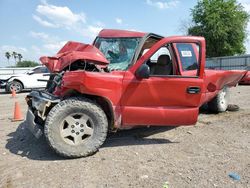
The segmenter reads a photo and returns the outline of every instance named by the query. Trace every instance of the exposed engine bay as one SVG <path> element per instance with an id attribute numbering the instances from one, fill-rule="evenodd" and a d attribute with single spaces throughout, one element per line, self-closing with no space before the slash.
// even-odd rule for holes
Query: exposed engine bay
<path id="1" fill-rule="evenodd" d="M 56 73 L 52 73 L 50 74 L 50 78 L 48 82 L 46 87 L 46 91 L 52 94 L 56 87 L 60 86 L 61 84 L 62 79 L 65 72 L 70 71 L 80 71 L 97 72 L 110 72 L 107 67 L 101 67 L 97 65 L 97 64 L 87 60 L 78 60 L 71 64 L 70 64 L 61 71 L 62 72 Z"/>
<path id="2" fill-rule="evenodd" d="M 94 63 L 90 61 L 84 60 L 78 60 L 76 61 L 65 68 L 64 71 L 72 71 L 81 70 L 93 72 L 107 72 L 109 71 L 105 68 L 102 68 Z"/>

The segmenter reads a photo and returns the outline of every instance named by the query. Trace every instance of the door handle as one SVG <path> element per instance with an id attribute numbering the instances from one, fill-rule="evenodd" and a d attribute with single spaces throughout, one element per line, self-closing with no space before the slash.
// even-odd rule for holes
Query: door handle
<path id="1" fill-rule="evenodd" d="M 187 93 L 192 94 L 196 94 L 200 93 L 201 90 L 200 87 L 194 86 L 190 87 L 187 88 Z"/>

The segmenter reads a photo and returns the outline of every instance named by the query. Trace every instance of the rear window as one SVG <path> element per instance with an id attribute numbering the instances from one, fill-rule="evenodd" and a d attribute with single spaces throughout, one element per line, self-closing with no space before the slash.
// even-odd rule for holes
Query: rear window
<path id="1" fill-rule="evenodd" d="M 177 49 L 179 54 L 180 60 L 182 64 L 182 69 L 183 71 L 192 70 L 197 70 L 198 68 L 198 59 L 197 57 L 199 53 L 199 46 L 197 44 L 189 43 L 177 43 L 176 46 Z M 195 50 L 196 50 L 196 54 L 195 51 Z M 193 49 L 195 48 L 197 49 Z"/>

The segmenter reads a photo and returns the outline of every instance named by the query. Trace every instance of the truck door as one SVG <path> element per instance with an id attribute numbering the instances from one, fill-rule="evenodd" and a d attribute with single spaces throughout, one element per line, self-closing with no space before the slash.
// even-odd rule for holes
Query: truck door
<path id="1" fill-rule="evenodd" d="M 122 112 L 122 122 L 123 126 L 138 125 L 158 125 L 167 126 L 188 125 L 196 123 L 198 115 L 202 94 L 204 90 L 204 82 L 203 78 L 205 58 L 205 41 L 203 38 L 195 37 L 173 37 L 169 38 L 164 38 L 151 47 L 126 73 L 123 82 L 123 95 L 121 100 Z M 136 72 L 144 63 L 150 68 L 150 74 L 149 78 L 139 79 L 141 78 L 136 77 Z"/>

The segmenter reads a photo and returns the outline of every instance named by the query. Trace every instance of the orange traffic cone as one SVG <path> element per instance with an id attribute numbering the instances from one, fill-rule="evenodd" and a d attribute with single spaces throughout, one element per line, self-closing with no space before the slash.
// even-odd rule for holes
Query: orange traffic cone
<path id="1" fill-rule="evenodd" d="M 15 98 L 16 97 L 16 93 L 15 89 L 13 89 L 11 90 L 12 96 L 12 98 Z"/>
<path id="2" fill-rule="evenodd" d="M 24 119 L 22 115 L 20 106 L 18 102 L 15 102 L 14 116 L 12 120 L 13 122 L 16 121 L 22 121 Z"/>

